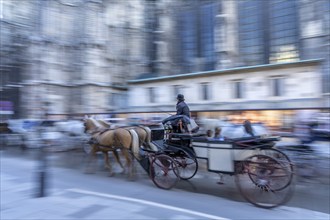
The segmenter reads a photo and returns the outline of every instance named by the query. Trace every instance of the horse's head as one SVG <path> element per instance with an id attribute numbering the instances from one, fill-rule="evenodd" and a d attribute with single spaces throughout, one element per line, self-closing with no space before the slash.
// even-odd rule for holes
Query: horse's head
<path id="1" fill-rule="evenodd" d="M 87 117 L 85 116 L 84 120 L 83 118 L 84 132 L 87 133 L 93 131 L 91 130 L 96 130 L 97 128 L 96 123 L 95 125 L 95 120 L 92 118 Z"/>

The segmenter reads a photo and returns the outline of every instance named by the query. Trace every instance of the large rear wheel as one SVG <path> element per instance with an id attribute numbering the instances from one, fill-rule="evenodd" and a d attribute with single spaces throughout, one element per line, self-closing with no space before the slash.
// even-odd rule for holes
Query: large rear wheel
<path id="1" fill-rule="evenodd" d="M 261 154 L 257 154 L 259 155 L 254 155 L 247 158 L 241 162 L 241 168 L 235 177 L 236 183 L 238 187 L 244 198 L 253 204 L 259 207 L 268 208 L 272 208 L 283 204 L 288 201 L 291 196 L 293 191 L 293 187 L 288 184 L 292 178 L 291 175 L 286 166 L 272 157 Z"/>
<path id="2" fill-rule="evenodd" d="M 259 150 L 255 153 L 265 155 L 271 157 L 275 159 L 281 164 L 283 168 L 287 169 L 289 177 L 291 177 L 287 179 L 286 185 L 283 181 L 283 188 L 284 188 L 291 184 L 294 176 L 294 166 L 288 156 L 279 150 L 272 148 L 268 149 L 256 149 Z M 280 190 L 279 188 L 278 190 Z"/>
<path id="3" fill-rule="evenodd" d="M 161 155 L 155 155 L 151 162 L 150 168 L 150 172 L 149 173 L 152 180 L 157 187 L 164 189 L 170 189 L 176 185 L 176 184 L 180 179 L 179 175 L 178 175 L 180 172 L 178 168 L 177 164 L 174 159 L 173 160 L 170 156 L 163 154 L 159 154 Z"/>

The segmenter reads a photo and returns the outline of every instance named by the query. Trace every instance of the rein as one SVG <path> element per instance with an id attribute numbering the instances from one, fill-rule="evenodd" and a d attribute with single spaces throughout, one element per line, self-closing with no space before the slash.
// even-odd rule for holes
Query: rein
<path id="1" fill-rule="evenodd" d="M 115 128 L 108 128 L 102 129 L 101 127 L 101 129 L 97 127 L 92 130 L 90 129 L 86 132 L 89 134 L 93 135 L 98 133 L 102 134 L 106 132 L 111 130 L 115 130 Z"/>

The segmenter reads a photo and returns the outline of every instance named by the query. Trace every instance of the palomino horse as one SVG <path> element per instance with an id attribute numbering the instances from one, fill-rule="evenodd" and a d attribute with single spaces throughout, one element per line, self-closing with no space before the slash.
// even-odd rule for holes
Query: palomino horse
<path id="1" fill-rule="evenodd" d="M 140 125 L 138 126 L 119 126 L 113 125 L 100 119 L 96 121 L 104 128 L 112 128 L 112 129 L 116 128 L 133 129 L 137 134 L 139 138 L 139 145 L 140 147 L 143 146 L 152 150 L 157 151 L 157 147 L 151 142 L 151 130 L 149 127 Z"/>
<path id="2" fill-rule="evenodd" d="M 138 125 L 140 126 L 132 126 L 114 125 L 99 119 L 96 122 L 100 129 L 112 129 L 121 128 L 129 130 L 132 129 L 137 133 L 139 140 L 139 147 L 143 147 L 157 152 L 158 148 L 151 141 L 151 131 L 150 127 Z M 109 160 L 108 151 L 112 151 L 118 164 L 120 165 L 123 170 L 125 168 L 124 167 L 121 162 L 118 155 L 117 151 L 107 148 L 99 148 L 99 150 L 101 150 L 105 157 L 105 167 L 109 168 Z M 126 165 L 127 167 L 127 162 Z"/>
<path id="3" fill-rule="evenodd" d="M 91 144 L 92 148 L 89 159 L 88 164 L 95 158 L 96 152 L 101 151 L 103 152 L 102 148 L 108 149 L 106 152 L 110 151 L 114 151 L 119 148 L 126 159 L 127 165 L 129 168 L 128 176 L 132 179 L 133 175 L 133 159 L 131 156 L 130 152 L 133 152 L 134 157 L 139 158 L 139 139 L 136 132 L 132 129 L 114 128 L 116 129 L 100 129 L 96 120 L 92 118 L 86 118 L 85 116 L 84 120 L 85 132 L 90 134 L 94 140 Z M 110 175 L 113 175 L 112 170 L 111 164 L 109 163 L 107 157 L 107 163 Z"/>
<path id="4" fill-rule="evenodd" d="M 150 128 L 143 126 L 129 126 L 117 125 L 111 124 L 105 121 L 100 119 L 96 119 L 94 122 L 95 126 L 96 124 L 100 130 L 101 131 L 109 130 L 119 128 L 127 129 L 128 130 L 132 129 L 137 133 L 139 140 L 139 147 L 145 147 L 156 151 L 157 147 L 151 142 L 151 132 Z M 107 148 L 99 148 L 99 149 L 104 155 L 106 160 L 105 161 L 105 167 L 109 167 L 109 162 L 108 151 L 112 151 L 118 164 L 120 165 L 123 170 L 124 168 L 119 158 L 117 152 L 118 151 Z"/>

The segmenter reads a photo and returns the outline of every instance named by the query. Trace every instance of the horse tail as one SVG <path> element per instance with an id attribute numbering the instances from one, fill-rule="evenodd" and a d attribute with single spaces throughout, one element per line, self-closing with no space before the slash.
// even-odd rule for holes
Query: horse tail
<path id="1" fill-rule="evenodd" d="M 143 127 L 147 134 L 147 141 L 146 139 L 147 144 L 151 150 L 158 151 L 158 149 L 156 145 L 151 142 L 151 129 L 148 127 Z"/>
<path id="2" fill-rule="evenodd" d="M 145 142 L 145 140 L 143 140 L 143 134 L 141 137 L 138 131 L 137 132 L 137 128 L 140 128 L 144 130 L 143 127 L 138 126 L 136 127 L 130 127 L 127 129 L 134 129 L 134 130 L 137 134 L 138 135 L 139 147 L 141 147 Z"/>
<path id="3" fill-rule="evenodd" d="M 129 129 L 131 130 L 127 130 L 130 132 L 132 139 L 132 144 L 131 149 L 135 158 L 140 159 L 139 148 L 139 138 L 135 130 L 133 129 Z"/>

